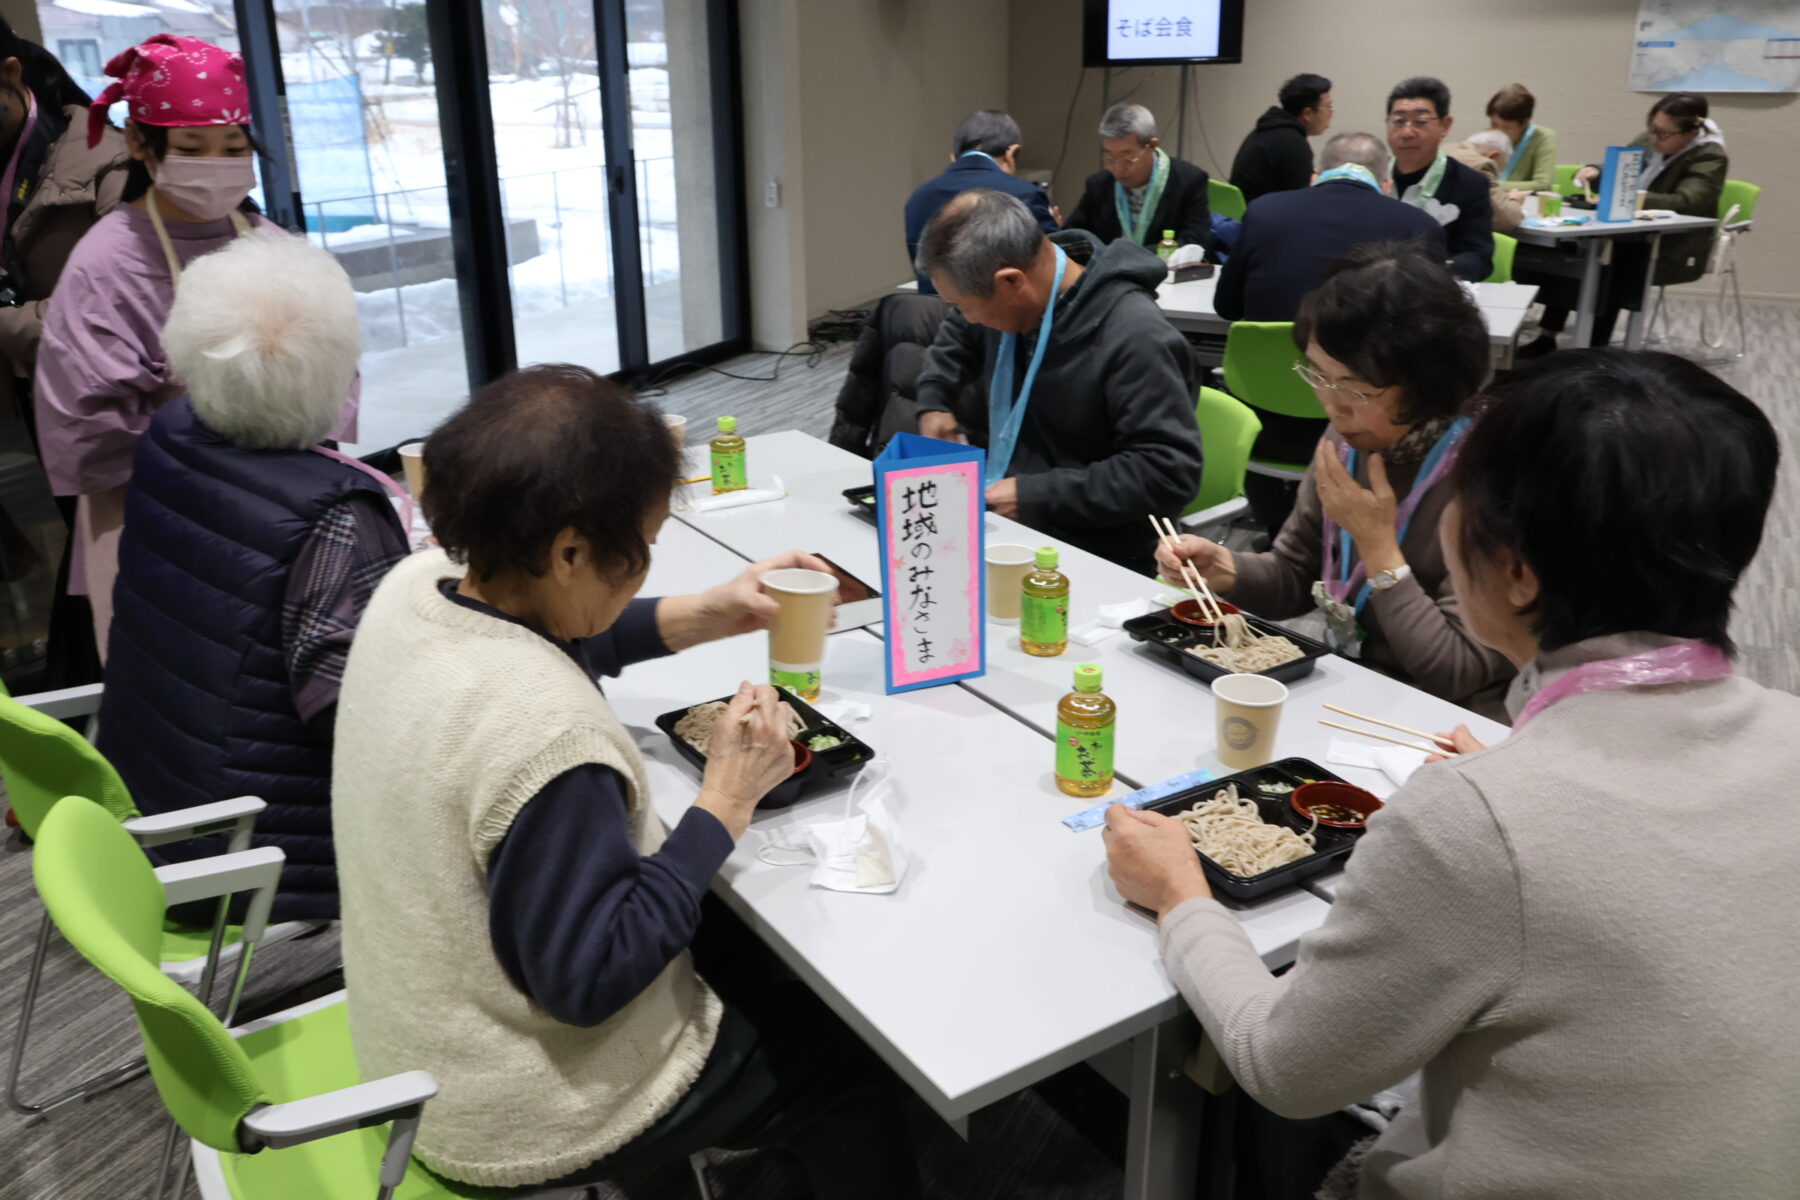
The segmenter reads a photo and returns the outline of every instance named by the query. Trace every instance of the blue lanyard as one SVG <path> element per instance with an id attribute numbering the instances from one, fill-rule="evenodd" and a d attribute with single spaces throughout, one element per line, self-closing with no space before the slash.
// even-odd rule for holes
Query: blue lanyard
<path id="1" fill-rule="evenodd" d="M 1409 495 L 1409 500 L 1417 500 L 1407 510 L 1397 530 L 1397 541 L 1403 544 L 1413 518 L 1422 501 L 1424 492 L 1433 481 L 1431 477 L 1443 458 L 1454 449 L 1472 422 L 1467 418 L 1459 418 L 1438 439 L 1420 467 L 1413 494 Z M 1347 585 L 1352 575 L 1351 559 L 1352 541 L 1347 531 L 1340 528 L 1338 533 L 1339 543 L 1339 582 Z M 1373 584 L 1371 580 L 1363 585 L 1354 604 L 1354 612 L 1359 618 L 1373 591 Z M 1347 468 L 1354 479 L 1359 453 L 1350 447 L 1348 454 Z"/>
<path id="2" fill-rule="evenodd" d="M 1518 178 L 1517 172 L 1519 168 L 1526 149 L 1536 132 L 1536 124 L 1530 123 L 1508 162 L 1504 179 L 1513 180 Z"/>
<path id="3" fill-rule="evenodd" d="M 1038 332 L 1037 339 L 1023 382 L 1015 400 L 1013 390 L 1017 334 L 1002 333 L 990 382 L 988 399 L 990 436 L 987 455 L 986 482 L 990 485 L 1007 477 L 1032 389 L 1051 337 L 1055 304 L 1060 292 L 1067 261 L 1066 252 L 1056 246 L 1056 268 L 1052 288 Z"/>

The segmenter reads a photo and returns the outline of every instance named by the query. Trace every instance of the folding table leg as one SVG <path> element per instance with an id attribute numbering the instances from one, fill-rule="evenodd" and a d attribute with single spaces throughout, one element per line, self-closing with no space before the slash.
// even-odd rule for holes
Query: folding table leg
<path id="1" fill-rule="evenodd" d="M 1637 311 L 1631 314 L 1627 327 L 1626 348 L 1632 350 L 1640 350 L 1644 347 L 1647 321 L 1646 315 L 1651 309 L 1654 277 L 1663 234 L 1659 230 L 1651 236 L 1641 301 Z"/>
<path id="2" fill-rule="evenodd" d="M 1131 1040 L 1132 1063 L 1125 1174 L 1124 1200 L 1166 1200 L 1193 1195 L 1197 1176 L 1204 1092 L 1188 1078 L 1183 1068 L 1200 1035 L 1198 1022 L 1184 1014 L 1139 1035 Z"/>
<path id="3" fill-rule="evenodd" d="M 1583 251 L 1583 271 L 1577 306 L 1575 337 L 1574 346 L 1586 348 L 1590 343 L 1595 323 L 1598 303 L 1601 252 L 1606 238 L 1590 236 L 1581 240 Z"/>

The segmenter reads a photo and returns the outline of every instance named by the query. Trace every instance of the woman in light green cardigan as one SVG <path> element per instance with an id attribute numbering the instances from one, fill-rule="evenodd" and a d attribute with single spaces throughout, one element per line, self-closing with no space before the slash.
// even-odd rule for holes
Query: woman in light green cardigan
<path id="1" fill-rule="evenodd" d="M 1555 131 L 1534 123 L 1535 98 L 1522 84 L 1514 83 L 1500 90 L 1488 102 L 1486 111 L 1491 127 L 1506 134 L 1513 144 L 1512 157 L 1502 169 L 1498 187 L 1531 193 L 1553 189 L 1555 185 L 1557 142 Z"/>

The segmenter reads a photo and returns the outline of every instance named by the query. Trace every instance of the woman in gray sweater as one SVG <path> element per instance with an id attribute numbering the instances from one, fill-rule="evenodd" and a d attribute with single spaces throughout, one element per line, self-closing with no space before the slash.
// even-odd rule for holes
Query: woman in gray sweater
<path id="1" fill-rule="evenodd" d="M 1240 1084 L 1258 1102 L 1287 1117 L 1320 1116 L 1423 1070 L 1419 1096 L 1365 1153 L 1356 1195 L 1367 1200 L 1424 1197 L 1629 1197 L 1633 1200 L 1791 1196 L 1800 1172 L 1800 1044 L 1786 1027 L 1800 962 L 1791 923 L 1800 906 L 1800 818 L 1790 800 L 1800 765 L 1800 700 L 1733 675 L 1728 625 L 1733 588 L 1757 549 L 1775 480 L 1779 445 L 1769 421 L 1749 400 L 1701 368 L 1669 355 L 1586 350 L 1561 354 L 1496 391 L 1459 457 L 1440 534 L 1469 631 L 1523 669 L 1507 697 L 1515 731 L 1491 750 L 1456 730 L 1459 754 L 1419 772 L 1369 824 L 1325 925 L 1305 938 L 1290 974 L 1271 977 L 1232 916 L 1212 898 L 1180 824 L 1114 805 L 1106 833 L 1113 877 L 1125 897 L 1159 912 L 1166 965 Z"/>

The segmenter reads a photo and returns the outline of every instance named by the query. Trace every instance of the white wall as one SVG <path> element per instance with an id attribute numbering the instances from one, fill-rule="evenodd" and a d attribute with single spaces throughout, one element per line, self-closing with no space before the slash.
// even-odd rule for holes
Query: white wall
<path id="1" fill-rule="evenodd" d="M 1402 77 L 1436 74 L 1452 89 L 1455 133 L 1485 128 L 1485 100 L 1506 83 L 1523 82 L 1538 98 L 1538 118 L 1558 132 L 1562 162 L 1594 161 L 1608 144 L 1621 144 L 1642 128 L 1654 95 L 1629 91 L 1626 71 L 1639 0 L 1508 0 L 1435 0 L 1431 3 L 1335 4 L 1312 0 L 1248 0 L 1242 65 L 1193 67 L 1186 156 L 1207 170 L 1227 173 L 1238 144 L 1288 76 L 1309 70 L 1334 80 L 1335 131 L 1380 131 L 1387 90 Z M 1741 263 L 1744 290 L 1765 298 L 1800 299 L 1800 94 L 1710 94 L 1731 155 L 1731 177 L 1760 184 L 1765 190 Z M 1078 78 L 1083 80 L 1066 167 L 1054 191 L 1066 210 L 1078 194 L 1080 174 L 1098 169 L 1093 129 L 1102 110 L 1103 72 L 1081 70 L 1080 0 L 1012 0 L 1009 104 L 1030 138 L 1043 129 L 1053 144 L 1060 135 Z M 1113 70 L 1109 91 L 1114 102 L 1127 96 L 1151 107 L 1173 149 L 1179 71 L 1173 67 Z M 1040 145 L 1048 159 L 1028 156 L 1027 166 L 1054 160 L 1056 147 Z"/>

